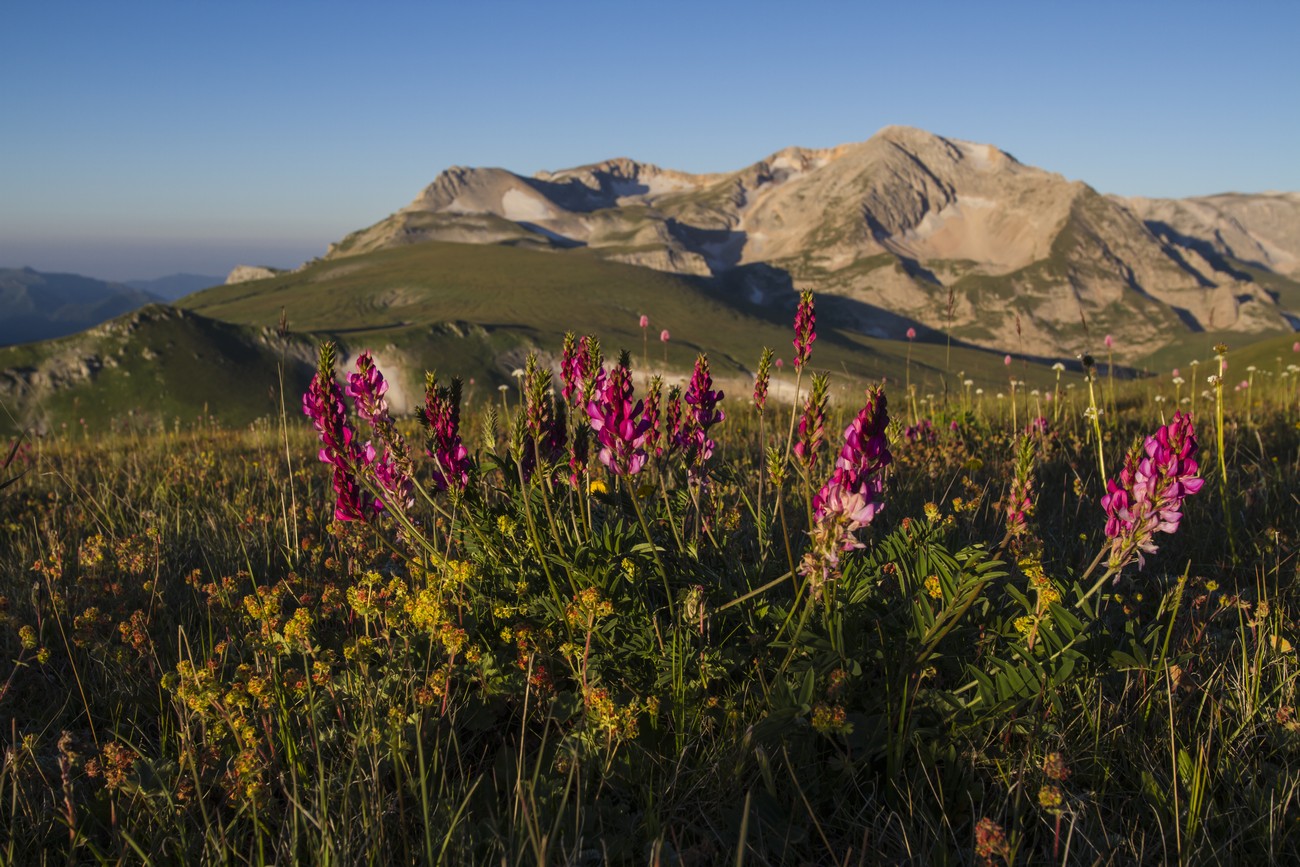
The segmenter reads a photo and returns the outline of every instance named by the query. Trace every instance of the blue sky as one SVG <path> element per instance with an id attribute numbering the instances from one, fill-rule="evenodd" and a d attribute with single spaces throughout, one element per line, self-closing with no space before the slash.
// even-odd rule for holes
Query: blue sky
<path id="1" fill-rule="evenodd" d="M 0 16 L 6 39 L 0 58 L 0 265 L 74 271 L 114 279 L 153 277 L 180 270 L 218 274 L 243 261 L 290 266 L 323 252 L 327 243 L 398 210 L 447 165 L 498 165 L 525 173 L 626 156 L 689 171 L 735 170 L 790 144 L 819 147 L 864 139 L 889 123 L 913 125 L 947 136 L 997 144 L 1020 159 L 1113 193 L 1180 197 L 1229 190 L 1300 189 L 1300 3 L 819 3 L 470 3 L 70 2 L 8 3 Z"/>

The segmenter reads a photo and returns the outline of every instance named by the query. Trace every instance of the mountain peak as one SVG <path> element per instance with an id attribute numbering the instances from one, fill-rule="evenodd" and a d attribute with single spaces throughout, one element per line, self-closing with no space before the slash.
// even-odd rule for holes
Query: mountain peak
<path id="1" fill-rule="evenodd" d="M 867 140 L 823 149 L 788 147 L 735 172 L 696 175 L 622 157 L 526 177 L 501 169 L 448 168 L 405 210 L 336 244 L 330 256 L 354 255 L 387 246 L 443 241 L 559 249 L 582 247 L 604 259 L 666 271 L 719 279 L 759 304 L 797 287 L 842 296 L 857 313 L 845 326 L 883 335 L 890 327 L 870 311 L 887 311 L 985 347 L 1049 354 L 1090 349 L 1081 321 L 1114 330 L 1126 328 L 1128 345 L 1168 341 L 1172 329 L 1261 331 L 1286 327 L 1280 304 L 1224 256 L 1283 269 L 1296 268 L 1300 232 L 1247 233 L 1260 242 L 1253 248 L 1245 237 L 1219 245 L 1219 255 L 1198 255 L 1171 226 L 1277 221 L 1294 209 L 1291 199 L 1251 200 L 1249 206 L 1218 199 L 1187 206 L 1158 225 L 1163 214 L 1099 195 L 1086 184 L 1022 163 L 994 145 L 941 136 L 913 126 L 886 126 Z"/>

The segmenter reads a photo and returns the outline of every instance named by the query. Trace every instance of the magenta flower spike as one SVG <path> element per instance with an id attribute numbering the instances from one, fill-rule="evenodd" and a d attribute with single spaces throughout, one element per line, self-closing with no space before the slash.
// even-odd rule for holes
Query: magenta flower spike
<path id="1" fill-rule="evenodd" d="M 644 445 L 649 424 L 642 416 L 644 408 L 643 401 L 633 399 L 633 388 L 629 366 L 621 362 L 610 371 L 597 379 L 600 383 L 593 399 L 587 404 L 587 411 L 593 431 L 601 448 L 598 455 L 600 462 L 617 475 L 634 475 L 642 470 L 647 458 Z"/>
<path id="2" fill-rule="evenodd" d="M 845 430 L 844 442 L 831 476 L 813 499 L 814 525 L 810 533 L 812 542 L 799 567 L 798 572 L 808 578 L 815 598 L 820 596 L 822 587 L 839 574 L 840 554 L 864 547 L 855 535 L 856 531 L 869 524 L 884 506 L 883 498 L 884 470 L 892 461 L 886 434 L 889 418 L 883 389 L 876 388 L 868 392 L 867 403 Z"/>
<path id="3" fill-rule="evenodd" d="M 375 462 L 374 448 L 368 442 L 363 446 L 357 445 L 355 433 L 349 423 L 341 389 L 335 377 L 335 346 L 328 342 L 321 345 L 317 372 L 313 377 L 303 398 L 303 410 L 319 433 L 323 446 L 319 453 L 320 460 L 333 466 L 333 486 L 336 493 L 335 517 L 342 521 L 367 520 L 383 506 L 361 488 L 356 479 L 357 472 L 368 468 Z"/>
<path id="4" fill-rule="evenodd" d="M 678 434 L 678 445 L 685 453 L 689 479 L 698 482 L 707 482 L 708 474 L 706 464 L 713 453 L 716 443 L 708 436 L 709 428 L 724 420 L 725 415 L 717 406 L 723 397 L 723 391 L 713 391 L 707 356 L 701 353 L 697 357 L 692 377 L 684 399 L 689 408 L 684 424 Z"/>
<path id="5" fill-rule="evenodd" d="M 668 329 L 663 329 L 660 333 L 660 339 L 662 343 L 667 343 L 670 339 L 670 333 Z"/>
<path id="6" fill-rule="evenodd" d="M 825 411 L 828 395 L 828 382 L 824 376 L 817 374 L 813 378 L 813 384 L 805 401 L 805 405 L 798 424 L 797 440 L 793 448 L 794 455 L 806 471 L 811 471 L 817 461 L 818 455 L 825 440 Z"/>
<path id="7" fill-rule="evenodd" d="M 886 433 L 889 418 L 886 398 L 882 389 L 878 387 L 868 392 L 868 402 L 844 431 L 844 444 L 836 461 L 831 477 L 813 498 L 814 516 L 817 520 L 834 508 L 834 504 L 855 505 L 855 509 L 848 514 L 855 529 L 869 524 L 883 507 L 883 471 L 893 460 Z"/>
<path id="8" fill-rule="evenodd" d="M 1012 355 L 1008 354 L 1004 356 L 1004 366 L 1010 367 L 1012 363 Z"/>
<path id="9" fill-rule="evenodd" d="M 1114 342 L 1112 334 L 1107 334 L 1104 338 L 1104 344 L 1107 349 L 1112 349 Z"/>
<path id="10" fill-rule="evenodd" d="M 1175 533 L 1181 522 L 1183 500 L 1203 488 L 1204 480 L 1196 474 L 1200 468 L 1194 456 L 1198 450 L 1197 440 L 1190 415 L 1178 411 L 1170 424 L 1161 426 L 1154 436 L 1147 437 L 1141 451 L 1129 454 L 1117 480 L 1107 480 L 1107 494 L 1102 497 L 1101 504 L 1107 516 L 1105 533 L 1112 540 L 1109 567 L 1116 571 L 1136 557 L 1140 569 L 1144 564 L 1144 555 L 1158 552 L 1153 539 L 1156 532 Z"/>
<path id="11" fill-rule="evenodd" d="M 639 325 L 643 330 L 648 328 L 649 324 L 649 319 L 648 315 L 642 314 L 639 319 Z"/>
<path id="12" fill-rule="evenodd" d="M 906 332 L 906 336 L 909 341 L 915 339 L 917 335 L 917 330 L 913 327 L 909 327 Z"/>
<path id="13" fill-rule="evenodd" d="M 468 483 L 471 462 L 459 432 L 461 387 L 459 379 L 454 378 L 449 386 L 438 386 L 435 375 L 429 374 L 426 380 L 425 406 L 422 410 L 423 420 L 427 427 L 426 444 L 426 453 L 435 463 L 432 473 L 433 484 L 437 490 L 455 489 L 462 490 Z"/>
<path id="14" fill-rule="evenodd" d="M 352 398 L 358 414 L 371 426 L 377 441 L 384 445 L 384 453 L 381 459 L 373 464 L 376 480 L 386 495 L 384 505 L 410 509 L 414 505 L 413 482 L 410 476 L 410 464 L 404 440 L 392 420 L 385 397 L 389 385 L 375 364 L 371 352 L 365 351 L 356 360 L 356 372 L 348 375 L 347 394 Z"/>
<path id="15" fill-rule="evenodd" d="M 816 321 L 813 294 L 810 290 L 803 290 L 801 294 L 794 323 L 795 336 L 793 341 L 794 353 L 794 365 L 797 371 L 801 371 L 810 358 L 812 344 L 816 339 L 815 325 Z"/>

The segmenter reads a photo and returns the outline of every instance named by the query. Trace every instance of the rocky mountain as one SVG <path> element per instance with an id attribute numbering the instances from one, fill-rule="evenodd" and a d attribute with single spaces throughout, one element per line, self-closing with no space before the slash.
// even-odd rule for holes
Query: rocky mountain
<path id="1" fill-rule="evenodd" d="M 149 293 L 123 284 L 107 282 L 74 274 L 38 272 L 30 268 L 0 269 L 0 345 L 26 343 L 75 333 L 159 299 Z"/>
<path id="2" fill-rule="evenodd" d="M 449 168 L 399 212 L 336 243 L 326 257 L 336 259 L 384 248 L 434 241 L 522 246 L 559 251 L 585 250 L 589 255 L 673 273 L 714 277 L 753 303 L 788 302 L 790 291 L 807 287 L 845 299 L 836 309 L 844 324 L 869 335 L 898 337 L 910 322 L 950 334 L 975 346 L 1058 357 L 1095 348 L 1107 332 L 1115 335 L 1123 357 L 1138 357 L 1193 331 L 1265 334 L 1288 329 L 1300 307 L 1300 195 L 1222 196 L 1180 201 L 1126 200 L 1102 195 L 1087 185 L 1022 163 L 997 147 L 950 139 L 907 127 L 887 127 L 866 142 L 819 150 L 788 148 L 735 173 L 696 176 L 622 158 L 527 178 L 498 168 Z"/>
<path id="3" fill-rule="evenodd" d="M 1177 200 L 1136 198 L 1122 200 L 1162 239 L 1205 255 L 1223 257 L 1293 277 L 1300 277 L 1300 192 L 1280 193 L 1249 194 L 1231 193 Z"/>

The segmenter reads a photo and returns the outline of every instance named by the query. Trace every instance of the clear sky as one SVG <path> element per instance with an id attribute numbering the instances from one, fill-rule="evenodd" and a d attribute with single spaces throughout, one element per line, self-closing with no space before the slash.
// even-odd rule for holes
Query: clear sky
<path id="1" fill-rule="evenodd" d="M 355 3 L 218 0 L 87 2 L 9 2 L 0 14 L 0 265 L 75 271 L 109 279 L 150 278 L 177 271 L 221 274 L 239 262 L 291 266 L 324 252 L 327 244 L 402 207 L 448 165 L 494 165 L 529 174 L 622 155 L 697 173 L 737 169 L 788 145 L 820 147 L 865 139 L 887 124 L 913 125 L 947 136 L 995 144 L 1024 161 L 1121 195 L 1184 196 L 1225 191 L 1300 190 L 1300 3 L 1290 2 L 906 2 L 570 3 L 558 2 Z"/>

